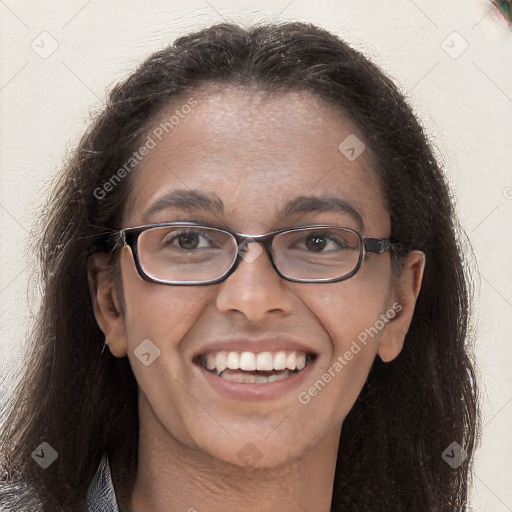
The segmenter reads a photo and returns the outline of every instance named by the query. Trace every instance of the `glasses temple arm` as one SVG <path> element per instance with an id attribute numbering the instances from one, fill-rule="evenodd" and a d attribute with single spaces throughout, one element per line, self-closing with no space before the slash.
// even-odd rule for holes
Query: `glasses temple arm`
<path id="1" fill-rule="evenodd" d="M 364 237 L 363 240 L 364 246 L 367 252 L 381 254 L 389 250 L 400 250 L 403 246 L 399 243 L 395 243 L 388 239 L 376 238 Z"/>

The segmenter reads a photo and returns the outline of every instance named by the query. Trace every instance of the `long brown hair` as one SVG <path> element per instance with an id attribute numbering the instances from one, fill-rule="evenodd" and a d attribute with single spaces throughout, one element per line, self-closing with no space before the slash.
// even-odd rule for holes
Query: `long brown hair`
<path id="1" fill-rule="evenodd" d="M 109 93 L 107 105 L 90 127 L 54 183 L 52 193 L 35 234 L 39 233 L 42 302 L 31 336 L 24 373 L 11 400 L 2 430 L 1 475 L 3 504 L 14 496 L 15 510 L 23 510 L 64 511 L 84 510 L 87 487 L 104 452 L 110 454 L 115 474 L 124 475 L 122 492 L 128 497 L 136 468 L 138 432 L 137 385 L 127 358 L 117 359 L 108 352 L 101 353 L 104 338 L 94 318 L 87 280 L 87 258 L 107 229 L 118 226 L 130 189 L 130 178 L 121 180 L 102 198 L 95 194 L 132 155 L 162 109 L 195 90 L 213 84 L 241 84 L 267 91 L 305 90 L 326 101 L 356 123 L 374 157 L 376 171 L 392 224 L 391 238 L 398 239 L 407 250 L 418 249 L 427 254 L 423 284 L 402 352 L 389 364 L 376 357 L 363 390 L 343 424 L 332 499 L 332 511 L 466 511 L 468 483 L 480 423 L 477 392 L 468 327 L 470 308 L 470 283 L 457 242 L 461 232 L 444 176 L 422 129 L 398 88 L 372 63 L 333 34 L 307 23 L 287 23 L 244 28 L 224 23 L 188 35 L 148 58 L 133 74 Z M 57 461 L 43 471 L 30 455 L 41 442 L 48 442 L 58 453 Z M 443 460 L 442 453 L 455 440 L 467 453 L 466 461 L 454 468 Z"/>

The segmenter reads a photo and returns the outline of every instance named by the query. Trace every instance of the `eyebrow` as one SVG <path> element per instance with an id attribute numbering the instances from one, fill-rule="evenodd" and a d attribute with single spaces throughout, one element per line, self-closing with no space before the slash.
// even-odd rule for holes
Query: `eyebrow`
<path id="1" fill-rule="evenodd" d="M 354 206 L 344 199 L 338 197 L 326 196 L 300 196 L 288 202 L 284 207 L 281 214 L 284 217 L 299 213 L 332 212 L 345 214 L 351 216 L 356 222 L 360 230 L 364 230 L 364 224 L 362 216 Z"/>
<path id="2" fill-rule="evenodd" d="M 149 221 L 149 218 L 163 210 L 170 208 L 175 208 L 190 212 L 201 210 L 209 213 L 218 214 L 224 212 L 224 206 L 222 201 L 218 196 L 191 189 L 179 189 L 168 193 L 155 201 L 142 216 L 142 220 L 145 222 Z"/>
<path id="3" fill-rule="evenodd" d="M 214 194 L 192 189 L 179 189 L 170 192 L 157 199 L 146 211 L 142 216 L 143 223 L 147 223 L 152 216 L 166 209 L 174 208 L 189 212 L 195 212 L 200 211 L 215 214 L 220 214 L 224 212 L 224 205 L 221 199 Z M 360 230 L 364 230 L 364 224 L 362 216 L 354 206 L 344 199 L 338 197 L 326 196 L 307 196 L 303 195 L 295 198 L 286 203 L 279 213 L 279 217 L 284 217 L 300 213 L 332 212 L 345 214 L 351 216 L 356 222 Z"/>

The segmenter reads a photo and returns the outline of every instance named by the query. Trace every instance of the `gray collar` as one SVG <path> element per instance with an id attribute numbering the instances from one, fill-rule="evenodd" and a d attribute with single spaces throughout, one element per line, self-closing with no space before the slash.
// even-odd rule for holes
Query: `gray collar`
<path id="1" fill-rule="evenodd" d="M 88 489 L 87 496 L 88 508 L 88 512 L 119 512 L 119 510 L 115 494 L 108 456 L 108 454 L 104 453 L 95 475 Z"/>

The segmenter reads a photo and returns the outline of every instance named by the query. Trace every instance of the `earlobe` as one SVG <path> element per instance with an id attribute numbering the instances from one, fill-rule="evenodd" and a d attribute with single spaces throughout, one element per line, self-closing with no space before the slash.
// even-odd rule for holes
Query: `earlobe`
<path id="1" fill-rule="evenodd" d="M 380 357 L 384 362 L 388 362 L 396 358 L 401 351 L 412 320 L 416 304 L 421 288 L 426 261 L 425 254 L 421 251 L 414 250 L 407 254 L 406 260 L 403 265 L 400 278 L 397 283 L 393 294 L 396 303 L 400 304 L 400 309 L 396 316 L 386 325 L 379 347 L 378 353 Z"/>
<path id="2" fill-rule="evenodd" d="M 94 314 L 99 327 L 109 341 L 108 345 L 112 354 L 117 357 L 124 357 L 127 353 L 124 320 L 119 292 L 115 283 L 113 264 L 110 254 L 100 253 L 89 256 L 88 263 L 88 277 L 89 287 Z"/>

